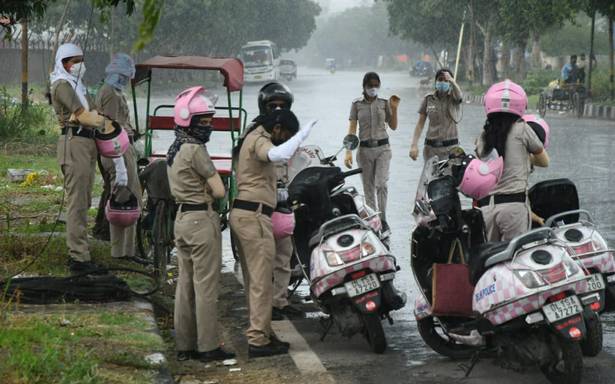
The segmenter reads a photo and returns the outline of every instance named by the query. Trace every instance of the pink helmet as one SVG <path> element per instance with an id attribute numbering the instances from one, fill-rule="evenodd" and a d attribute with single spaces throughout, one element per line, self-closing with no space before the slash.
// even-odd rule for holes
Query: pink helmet
<path id="1" fill-rule="evenodd" d="M 502 175 L 504 167 L 504 159 L 500 156 L 491 160 L 485 161 L 468 156 L 469 161 L 464 172 L 462 180 L 459 186 L 459 190 L 465 195 L 477 200 L 484 198 L 492 191 L 499 181 Z"/>
<path id="2" fill-rule="evenodd" d="M 193 116 L 202 115 L 211 115 L 215 114 L 215 107 L 213 103 L 209 98 L 205 96 L 205 88 L 201 86 L 194 86 L 183 91 L 176 97 L 174 111 L 174 122 L 181 127 L 189 127 Z"/>
<path id="3" fill-rule="evenodd" d="M 485 111 L 487 115 L 498 112 L 504 112 L 511 113 L 520 117 L 524 114 L 528 104 L 527 95 L 521 86 L 509 80 L 505 80 L 491 86 L 486 93 L 484 97 L 484 101 Z"/>
<path id="4" fill-rule="evenodd" d="M 536 115 L 532 114 L 527 114 L 522 117 L 525 122 L 534 130 L 539 138 L 543 143 L 545 149 L 547 149 L 549 145 L 550 141 L 550 128 L 547 122 L 542 118 Z"/>
<path id="5" fill-rule="evenodd" d="M 295 224 L 294 215 L 291 213 L 284 213 L 276 211 L 272 213 L 271 221 L 272 219 L 273 234 L 275 239 L 281 239 L 285 237 L 293 235 Z"/>
<path id="6" fill-rule="evenodd" d="M 95 136 L 95 140 L 98 151 L 101 156 L 111 158 L 117 158 L 122 156 L 128 148 L 130 143 L 127 132 L 116 122 L 112 121 L 113 130 L 110 132 L 104 132 L 96 131 Z"/>
<path id="7" fill-rule="evenodd" d="M 115 202 L 113 193 L 107 202 L 105 209 L 105 215 L 109 223 L 119 227 L 128 227 L 135 224 L 139 219 L 141 212 L 136 196 L 131 193 L 131 195 L 127 202 L 121 204 L 116 202 Z"/>

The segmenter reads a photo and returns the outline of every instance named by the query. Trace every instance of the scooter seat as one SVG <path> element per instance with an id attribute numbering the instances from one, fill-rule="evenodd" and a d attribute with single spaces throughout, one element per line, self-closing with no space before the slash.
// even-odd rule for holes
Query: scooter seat
<path id="1" fill-rule="evenodd" d="M 506 241 L 504 242 L 495 242 L 483 243 L 470 251 L 469 267 L 470 273 L 470 280 L 472 285 L 476 285 L 481 276 L 484 274 L 487 269 L 485 263 L 490 257 L 505 250 L 510 243 Z"/>

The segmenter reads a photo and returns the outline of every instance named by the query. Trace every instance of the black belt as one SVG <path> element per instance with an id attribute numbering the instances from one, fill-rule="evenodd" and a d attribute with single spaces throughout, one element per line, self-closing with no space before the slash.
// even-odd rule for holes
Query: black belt
<path id="1" fill-rule="evenodd" d="M 520 193 L 493 195 L 494 200 L 494 204 L 513 203 L 525 203 L 527 198 L 525 191 Z M 478 206 L 481 207 L 488 206 L 490 203 L 491 196 L 487 196 L 477 202 Z"/>
<path id="2" fill-rule="evenodd" d="M 209 207 L 208 203 L 196 204 L 181 203 L 177 205 L 181 206 L 180 207 L 180 212 L 199 211 L 207 211 Z"/>
<path id="3" fill-rule="evenodd" d="M 95 130 L 86 128 L 79 126 L 70 126 L 68 127 L 63 127 L 61 131 L 61 135 L 66 135 L 69 129 L 72 131 L 73 136 L 77 136 L 92 139 L 96 138 L 95 137 Z"/>
<path id="4" fill-rule="evenodd" d="M 273 208 L 265 204 L 254 202 L 237 199 L 233 200 L 233 208 L 234 208 L 256 212 L 260 209 L 262 213 L 270 217 L 273 214 L 274 210 Z"/>
<path id="5" fill-rule="evenodd" d="M 446 147 L 459 144 L 459 140 L 457 139 L 443 140 L 439 140 L 425 139 L 425 144 L 435 148 L 444 147 Z"/>
<path id="6" fill-rule="evenodd" d="M 373 140 L 369 140 L 361 141 L 360 144 L 361 147 L 365 147 L 372 148 L 381 146 L 389 144 L 389 140 L 390 139 L 386 138 L 385 139 Z"/>

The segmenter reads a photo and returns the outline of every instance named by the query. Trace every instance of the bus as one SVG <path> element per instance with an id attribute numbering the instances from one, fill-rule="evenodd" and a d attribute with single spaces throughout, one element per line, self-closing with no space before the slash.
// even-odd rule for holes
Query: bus
<path id="1" fill-rule="evenodd" d="M 240 57 L 244 64 L 244 82 L 261 82 L 279 79 L 279 65 L 280 55 L 276 44 L 268 40 L 254 41 L 249 42 L 241 48 Z"/>

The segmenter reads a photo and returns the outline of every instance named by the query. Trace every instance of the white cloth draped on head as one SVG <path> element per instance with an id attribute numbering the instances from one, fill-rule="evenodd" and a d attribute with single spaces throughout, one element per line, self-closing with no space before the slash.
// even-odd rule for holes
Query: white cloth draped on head
<path id="1" fill-rule="evenodd" d="M 76 56 L 83 56 L 83 51 L 76 45 L 71 43 L 67 43 L 61 45 L 58 49 L 55 59 L 55 66 L 53 71 L 50 75 L 50 82 L 52 84 L 59 80 L 67 80 L 75 91 L 82 105 L 86 111 L 90 110 L 86 96 L 87 90 L 80 77 L 78 78 L 67 71 L 65 69 L 62 62 L 63 59 Z"/>

